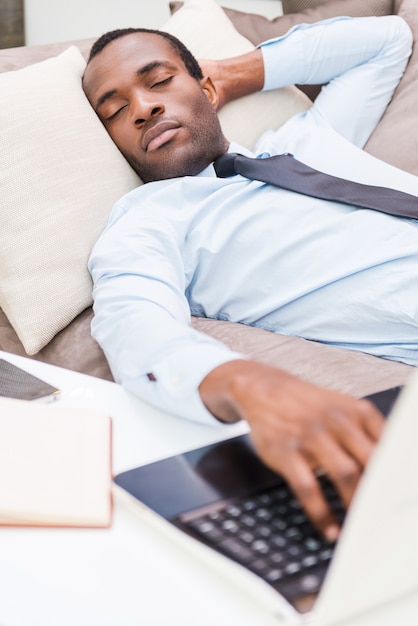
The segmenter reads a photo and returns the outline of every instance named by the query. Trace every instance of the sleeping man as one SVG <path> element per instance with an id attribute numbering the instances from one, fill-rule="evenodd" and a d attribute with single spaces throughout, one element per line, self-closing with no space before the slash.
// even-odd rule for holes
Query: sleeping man
<path id="1" fill-rule="evenodd" d="M 347 506 L 382 430 L 384 418 L 367 402 L 309 384 L 284 371 L 246 358 L 189 326 L 191 314 L 238 322 L 414 364 L 418 364 L 418 221 L 336 201 L 320 199 L 234 174 L 218 178 L 213 162 L 227 152 L 263 157 L 287 152 L 322 171 L 366 183 L 393 187 L 418 196 L 418 179 L 372 157 L 361 150 L 382 115 L 406 67 L 413 43 L 409 28 L 401 18 L 390 16 L 377 18 L 340 18 L 298 27 L 243 56 L 221 61 L 197 61 L 175 37 L 158 31 L 127 29 L 104 34 L 93 46 L 83 80 L 85 94 L 116 145 L 145 183 L 129 193 L 115 205 L 106 227 L 94 248 L 88 265 L 94 281 L 93 335 L 102 346 L 116 380 L 135 394 L 159 408 L 202 422 L 247 420 L 255 446 L 265 462 L 286 478 L 313 522 L 332 541 L 340 532 L 317 483 L 317 470 L 324 470 L 332 479 Z M 223 135 L 216 112 L 229 100 L 263 89 L 306 83 L 326 85 L 309 111 L 292 118 L 279 129 L 266 132 L 251 152 Z"/>

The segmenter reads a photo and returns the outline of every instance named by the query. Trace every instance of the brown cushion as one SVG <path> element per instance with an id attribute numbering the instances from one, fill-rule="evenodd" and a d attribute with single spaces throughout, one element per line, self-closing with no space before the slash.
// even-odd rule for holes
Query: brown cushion
<path id="1" fill-rule="evenodd" d="M 329 346 L 297 337 L 280 335 L 264 330 L 236 323 L 200 318 L 193 318 L 193 327 L 221 341 L 233 349 L 241 352 L 256 360 L 284 369 L 301 378 L 321 386 L 338 390 L 359 397 L 393 386 L 405 384 L 414 368 L 405 364 L 379 358 L 359 352 Z"/>
<path id="2" fill-rule="evenodd" d="M 192 322 L 193 327 L 212 336 L 235 350 L 243 353 L 256 360 L 280 367 L 304 379 L 323 386 L 339 390 L 358 397 L 393 386 L 405 383 L 414 368 L 403 364 L 381 359 L 358 352 L 340 349 L 305 340 L 300 338 L 280 335 L 264 330 L 240 324 L 193 317 Z M 82 313 L 52 340 L 48 345 L 32 358 L 55 365 L 110 380 L 112 376 L 103 352 L 90 334 L 90 325 L 93 313 L 90 307 Z M 5 315 L 0 308 L 0 350 L 26 356 L 23 347 Z"/>
<path id="3" fill-rule="evenodd" d="M 96 38 L 91 38 L 82 40 L 71 41 L 49 44 L 27 46 L 0 50 L 0 72 L 18 70 L 31 64 L 40 62 L 52 56 L 57 56 L 71 46 L 76 45 L 86 59 L 92 45 Z"/>
<path id="4" fill-rule="evenodd" d="M 354 16 L 397 14 L 406 20 L 414 34 L 414 42 L 418 41 L 418 2 L 414 0 L 372 0 L 329 0 L 283 0 L 283 9 L 286 15 L 270 20 L 262 16 L 252 15 L 228 9 L 224 9 L 236 28 L 245 36 L 256 44 L 266 39 L 284 34 L 294 24 L 314 21 L 343 14 Z M 418 47 L 415 46 L 405 73 L 382 119 L 366 145 L 364 150 L 391 164 L 418 176 L 418 115 L 417 100 L 418 78 Z M 314 86 L 302 86 L 300 88 L 313 100 L 319 90 Z"/>
<path id="5" fill-rule="evenodd" d="M 392 13 L 393 5 L 392 0 L 303 0 L 282 0 L 282 6 L 284 14 L 301 12 L 310 10 L 318 7 L 325 8 L 325 5 L 341 5 L 341 10 L 337 8 L 338 14 L 344 14 L 353 16 L 372 15 L 383 15 Z M 371 11 L 366 14 L 365 11 Z"/>
<path id="6" fill-rule="evenodd" d="M 418 39 L 418 2 L 414 0 L 401 0 L 397 13 L 407 21 L 414 35 L 414 48 L 405 73 L 388 107 L 377 128 L 367 143 L 365 149 L 372 154 L 391 164 L 414 174 L 418 176 L 418 109 L 417 105 L 418 97 L 418 48 L 416 43 Z"/>
<path id="7" fill-rule="evenodd" d="M 96 341 L 91 337 L 90 324 L 92 316 L 92 309 L 88 308 L 75 318 L 65 329 L 58 333 L 48 345 L 37 353 L 33 358 L 45 362 L 72 370 L 106 379 L 113 380 L 109 367 L 102 351 Z M 0 308 L 0 350 L 24 356 L 28 356 L 4 312 Z"/>

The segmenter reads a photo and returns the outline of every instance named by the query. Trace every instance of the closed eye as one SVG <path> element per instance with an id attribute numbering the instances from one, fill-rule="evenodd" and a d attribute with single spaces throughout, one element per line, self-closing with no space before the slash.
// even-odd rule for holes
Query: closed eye
<path id="1" fill-rule="evenodd" d="M 118 109 L 113 113 L 110 116 L 106 117 L 105 116 L 105 121 L 111 121 L 118 116 L 119 113 L 128 105 L 124 105 Z"/>
<path id="2" fill-rule="evenodd" d="M 174 76 L 170 76 L 162 80 L 156 82 L 152 84 L 151 88 L 153 88 L 163 86 L 169 83 L 173 80 Z"/>

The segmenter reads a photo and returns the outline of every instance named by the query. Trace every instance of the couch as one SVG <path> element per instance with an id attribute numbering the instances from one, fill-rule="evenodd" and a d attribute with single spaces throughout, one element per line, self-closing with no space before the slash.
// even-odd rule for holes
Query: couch
<path id="1" fill-rule="evenodd" d="M 91 283 L 85 266 L 89 251 L 104 224 L 113 203 L 118 197 L 140 182 L 115 148 L 83 99 L 80 81 L 86 57 L 93 40 L 80 41 L 0 50 L 0 179 L 3 183 L 0 216 L 0 349 L 110 380 L 112 375 L 102 351 L 90 335 L 91 307 Z M 220 8 L 214 0 L 189 0 L 185 4 L 172 1 L 170 22 L 162 27 L 181 37 L 198 57 L 232 56 L 250 49 L 261 41 L 286 32 L 293 24 L 314 21 L 337 15 L 399 14 L 407 20 L 414 34 L 418 34 L 418 6 L 415 0 L 282 0 L 284 15 L 273 20 L 243 11 Z M 413 367 L 359 353 L 220 320 L 193 318 L 192 325 L 255 359 L 284 368 L 303 379 L 359 397 L 406 382 Z M 418 53 L 415 49 L 399 87 L 365 149 L 383 160 L 418 175 L 418 133 L 409 132 L 415 128 Z M 320 87 L 302 90 L 295 86 L 267 97 L 277 98 L 279 119 L 265 120 L 266 124 L 280 124 L 292 114 L 309 106 Z M 230 136 L 250 145 L 253 137 L 240 137 L 249 108 L 263 106 L 257 93 L 254 98 L 233 105 L 222 120 Z"/>

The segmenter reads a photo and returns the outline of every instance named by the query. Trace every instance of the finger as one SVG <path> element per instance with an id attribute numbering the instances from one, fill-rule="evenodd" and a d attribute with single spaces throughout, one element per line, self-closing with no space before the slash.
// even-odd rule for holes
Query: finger
<path id="1" fill-rule="evenodd" d="M 284 460 L 285 471 L 281 473 L 287 481 L 293 492 L 313 524 L 322 535 L 332 542 L 336 541 L 340 531 L 340 527 L 327 502 L 323 494 L 317 479 L 314 473 L 305 459 L 299 455 L 293 454 L 291 458 Z"/>
<path id="2" fill-rule="evenodd" d="M 359 421 L 351 418 L 351 417 L 341 412 L 335 412 L 333 415 L 332 432 L 333 434 L 332 439 L 342 448 L 364 469 L 375 447 L 376 443 L 375 437 L 370 435 Z M 316 436 L 310 438 L 308 443 L 309 449 L 314 445 L 318 451 L 325 443 L 322 436 L 326 435 L 326 431 L 318 430 L 315 434 Z"/>
<path id="3" fill-rule="evenodd" d="M 314 456 L 318 464 L 333 482 L 345 506 L 348 507 L 351 502 L 361 476 L 361 464 L 337 442 L 325 432 L 317 434 L 314 441 L 309 441 L 310 452 L 310 456 Z"/>
<path id="4" fill-rule="evenodd" d="M 362 399 L 358 401 L 361 423 L 366 433 L 371 437 L 373 441 L 377 442 L 380 438 L 382 434 L 386 421 L 384 417 L 373 404 L 373 403 L 368 400 Z"/>

